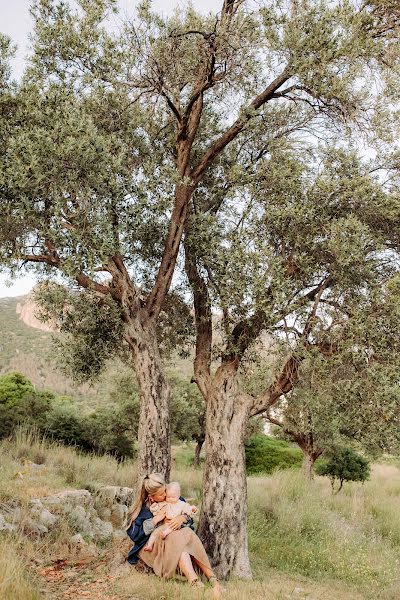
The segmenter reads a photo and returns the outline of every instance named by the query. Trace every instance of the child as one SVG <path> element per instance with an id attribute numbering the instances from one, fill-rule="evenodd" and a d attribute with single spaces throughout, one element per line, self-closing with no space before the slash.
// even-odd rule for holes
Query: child
<path id="1" fill-rule="evenodd" d="M 181 500 L 180 499 L 180 486 L 178 482 L 172 482 L 166 485 L 166 500 L 163 502 L 159 502 L 153 503 L 150 507 L 150 511 L 155 515 L 164 507 L 166 507 L 166 516 L 162 525 L 155 529 L 151 535 L 147 543 L 144 547 L 144 551 L 151 551 L 152 549 L 157 535 L 161 535 L 162 539 L 165 539 L 173 530 L 167 525 L 171 520 L 180 515 L 184 515 L 189 516 L 198 512 L 198 508 Z"/>

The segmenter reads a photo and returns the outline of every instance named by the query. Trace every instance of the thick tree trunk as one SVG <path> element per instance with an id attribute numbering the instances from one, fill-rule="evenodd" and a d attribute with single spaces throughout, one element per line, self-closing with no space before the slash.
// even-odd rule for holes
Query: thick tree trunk
<path id="1" fill-rule="evenodd" d="M 307 480 L 312 481 L 314 478 L 314 464 L 316 459 L 315 459 L 313 453 L 309 454 L 306 450 L 303 449 L 303 460 L 302 469 L 303 473 Z"/>
<path id="2" fill-rule="evenodd" d="M 136 374 L 138 379 L 140 394 L 140 415 L 138 433 L 139 454 L 138 459 L 139 471 L 138 476 L 154 472 L 158 472 L 164 475 L 167 481 L 169 480 L 171 464 L 170 433 L 169 403 L 170 387 L 164 372 L 158 348 L 155 327 L 152 323 L 144 327 L 136 324 L 129 336 L 129 340 Z"/>
<path id="3" fill-rule="evenodd" d="M 203 481 L 203 503 L 198 532 L 218 577 L 226 578 L 232 575 L 246 579 L 251 578 L 251 572 L 248 554 L 247 521 L 247 488 L 244 447 L 246 425 L 249 415 L 249 407 L 246 400 L 239 395 L 236 379 L 237 364 L 222 364 L 214 378 L 207 401 L 206 418 L 206 454 Z"/>
<path id="4" fill-rule="evenodd" d="M 314 478 L 314 466 L 316 459 L 322 454 L 322 450 L 316 449 L 311 445 L 306 443 L 301 444 L 298 442 L 301 449 L 303 453 L 302 471 L 307 480 L 311 482 Z"/>

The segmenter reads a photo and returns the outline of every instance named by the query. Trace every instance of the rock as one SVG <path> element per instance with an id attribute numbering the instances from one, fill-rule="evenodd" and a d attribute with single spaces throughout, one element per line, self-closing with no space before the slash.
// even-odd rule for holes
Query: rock
<path id="1" fill-rule="evenodd" d="M 127 538 L 128 540 L 126 531 L 122 529 L 115 529 L 113 533 L 113 538 L 117 540 L 123 539 Z"/>
<path id="2" fill-rule="evenodd" d="M 93 537 L 93 529 L 89 519 L 85 510 L 82 506 L 75 506 L 70 510 L 66 511 L 72 524 L 78 532 L 82 533 L 88 536 Z"/>
<path id="3" fill-rule="evenodd" d="M 16 531 L 17 528 L 16 525 L 8 523 L 2 514 L 0 514 L 0 531 L 5 531 L 9 532 Z"/>
<path id="4" fill-rule="evenodd" d="M 111 512 L 111 517 L 110 519 L 113 525 L 118 528 L 122 527 L 125 522 L 126 517 L 128 510 L 127 506 L 124 504 L 115 504 L 112 509 Z"/>
<path id="5" fill-rule="evenodd" d="M 21 522 L 22 521 L 24 516 L 22 511 L 20 507 L 15 507 L 10 509 L 10 511 L 8 515 L 8 520 L 12 522 L 13 524 L 17 524 Z"/>
<path id="6" fill-rule="evenodd" d="M 51 527 L 57 522 L 58 518 L 49 511 L 46 509 L 44 509 L 39 513 L 38 518 L 39 522 L 43 525 L 47 527 Z"/>
<path id="7" fill-rule="evenodd" d="M 74 545 L 81 546 L 87 545 L 87 544 L 84 539 L 80 533 L 76 534 L 70 538 L 70 542 Z"/>
<path id="8" fill-rule="evenodd" d="M 111 519 L 111 509 L 107 507 L 101 506 L 100 505 L 97 509 L 98 516 L 103 520 L 107 520 L 106 521 Z"/>
<path id="9" fill-rule="evenodd" d="M 61 506 L 61 500 L 59 496 L 55 495 L 51 496 L 48 496 L 41 499 L 42 504 L 44 504 L 50 506 Z"/>
<path id="10" fill-rule="evenodd" d="M 81 555 L 81 559 L 83 557 L 97 557 L 100 553 L 99 549 L 97 548 L 95 544 L 91 543 L 82 547 Z"/>
<path id="11" fill-rule="evenodd" d="M 106 540 L 111 538 L 113 534 L 113 527 L 111 522 L 103 521 L 99 518 L 95 518 L 93 525 L 93 532 L 94 536 L 97 541 L 101 541 Z"/>
<path id="12" fill-rule="evenodd" d="M 119 576 L 128 573 L 132 569 L 131 565 L 127 561 L 127 553 L 120 550 L 115 550 L 113 555 L 109 563 L 109 567 L 110 575 L 115 576 Z"/>
<path id="13" fill-rule="evenodd" d="M 48 528 L 44 525 L 29 518 L 26 520 L 22 522 L 24 532 L 28 534 L 40 536 L 48 533 Z"/>
<path id="14" fill-rule="evenodd" d="M 132 504 L 136 494 L 134 489 L 126 487 L 118 486 L 103 486 L 98 488 L 97 492 L 100 502 L 104 501 L 104 504 L 109 506 L 115 503 L 128 504 Z"/>
<path id="15" fill-rule="evenodd" d="M 79 490 L 65 490 L 54 495 L 41 498 L 41 502 L 46 505 L 68 505 L 75 506 L 88 505 L 91 503 L 92 497 L 89 491 L 84 489 Z"/>

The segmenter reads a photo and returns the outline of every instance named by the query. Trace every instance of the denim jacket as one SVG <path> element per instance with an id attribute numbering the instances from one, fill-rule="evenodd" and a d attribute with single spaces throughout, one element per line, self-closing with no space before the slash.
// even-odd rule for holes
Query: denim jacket
<path id="1" fill-rule="evenodd" d="M 127 534 L 134 543 L 134 545 L 128 553 L 128 562 L 131 564 L 135 564 L 139 561 L 138 553 L 147 542 L 150 536 L 144 533 L 143 526 L 144 521 L 153 518 L 153 515 L 148 507 L 143 503 L 141 510 L 133 523 L 129 527 L 127 530 Z M 193 524 L 193 519 L 189 516 L 187 523 L 184 525 L 194 529 Z M 179 499 L 185 501 L 183 497 Z"/>

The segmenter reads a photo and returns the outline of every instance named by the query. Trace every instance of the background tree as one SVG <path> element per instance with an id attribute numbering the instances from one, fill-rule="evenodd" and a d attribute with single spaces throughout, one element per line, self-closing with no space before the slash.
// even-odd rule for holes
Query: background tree
<path id="1" fill-rule="evenodd" d="M 369 479 L 370 473 L 370 468 L 367 460 L 350 448 L 343 448 L 332 453 L 328 461 L 322 463 L 317 466 L 317 475 L 326 476 L 331 480 L 332 490 L 337 479 L 340 484 L 336 492 L 337 494 L 341 490 L 345 481 L 359 481 L 364 482 Z"/>
<path id="2" fill-rule="evenodd" d="M 398 452 L 400 441 L 399 413 L 400 395 L 398 380 L 400 353 L 399 309 L 400 303 L 398 277 L 389 281 L 379 297 L 365 298 L 361 305 L 353 307 L 351 317 L 338 324 L 331 313 L 324 316 L 329 324 L 318 321 L 319 337 L 322 331 L 335 343 L 335 351 L 328 357 L 314 351 L 302 363 L 299 369 L 299 380 L 290 393 L 281 398 L 274 407 L 279 416 L 267 414 L 269 421 L 280 427 L 285 438 L 297 443 L 304 454 L 303 468 L 307 477 L 312 479 L 315 460 L 322 454 L 328 455 L 347 444 L 355 444 L 370 455 L 376 456 L 383 452 Z"/>
<path id="3" fill-rule="evenodd" d="M 372 166 L 359 161 L 354 153 L 330 149 L 321 160 L 294 159 L 286 142 L 283 150 L 276 148 L 260 163 L 243 196 L 248 193 L 245 209 L 238 211 L 227 196 L 216 215 L 210 215 L 204 228 L 204 216 L 195 209 L 185 245 L 187 252 L 187 269 L 195 300 L 197 334 L 195 368 L 195 376 L 207 403 L 206 458 L 204 477 L 204 506 L 199 529 L 212 556 L 215 548 L 224 547 L 225 567 L 228 571 L 241 558 L 236 555 L 237 546 L 225 555 L 224 532 L 231 530 L 243 540 L 246 534 L 238 523 L 236 511 L 229 512 L 225 501 L 221 529 L 210 528 L 218 506 L 216 499 L 245 495 L 245 472 L 242 452 L 245 426 L 249 416 L 259 414 L 272 406 L 299 381 L 299 366 L 307 356 L 333 356 L 338 350 L 335 328 L 344 322 L 360 325 L 362 317 L 367 329 L 375 317 L 374 311 L 383 299 L 376 300 L 389 283 L 397 269 L 399 207 L 397 190 L 382 185 Z M 276 344 L 286 346 L 284 360 L 271 362 L 271 379 L 265 381 L 263 392 L 256 394 L 246 387 L 240 367 L 248 358 L 262 331 L 267 331 Z M 223 341 L 212 348 L 214 323 L 211 317 L 211 306 L 222 315 L 219 325 Z M 219 355 L 220 363 L 215 373 L 210 369 L 212 352 Z M 343 334 L 345 340 L 355 340 L 346 329 Z M 377 329 L 388 326 L 387 314 Z M 398 411 L 398 398 L 392 396 L 392 400 Z M 392 420 L 395 413 L 391 411 L 387 418 Z"/>
<path id="4" fill-rule="evenodd" d="M 30 381 L 19 373 L 11 372 L 0 377 L 0 438 L 6 437 L 11 434 L 16 427 L 20 425 L 27 426 L 44 426 L 49 412 L 54 395 L 46 391 L 36 390 Z"/>

